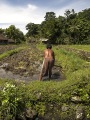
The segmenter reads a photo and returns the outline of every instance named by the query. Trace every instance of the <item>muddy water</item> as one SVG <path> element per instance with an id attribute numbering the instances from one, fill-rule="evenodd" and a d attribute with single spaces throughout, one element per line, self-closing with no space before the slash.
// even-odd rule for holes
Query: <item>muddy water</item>
<path id="1" fill-rule="evenodd" d="M 0 78 L 11 79 L 20 80 L 24 80 L 28 81 L 29 80 L 33 78 L 21 76 L 18 74 L 14 74 L 10 71 L 5 71 L 2 67 L 0 70 Z"/>
<path id="2" fill-rule="evenodd" d="M 0 78 L 10 79 L 17 80 L 27 81 L 31 81 L 34 80 L 32 81 L 38 80 L 39 76 L 39 74 L 35 74 L 31 76 L 22 76 L 18 74 L 12 74 L 14 73 L 10 71 L 6 71 L 3 67 L 0 67 Z M 60 68 L 58 67 L 54 67 L 52 73 L 53 73 L 52 76 L 52 80 L 58 81 L 62 80 L 62 75 L 60 73 Z M 48 80 L 48 77 L 43 77 L 44 82 L 45 81 Z"/>

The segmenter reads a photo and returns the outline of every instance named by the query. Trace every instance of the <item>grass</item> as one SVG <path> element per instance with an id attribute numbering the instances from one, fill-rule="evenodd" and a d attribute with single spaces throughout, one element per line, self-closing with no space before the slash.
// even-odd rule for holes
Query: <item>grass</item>
<path id="1" fill-rule="evenodd" d="M 90 74 L 89 69 L 85 69 L 83 72 L 83 70 L 77 71 L 79 72 L 74 72 L 71 76 L 71 77 L 66 80 L 59 82 L 55 82 L 51 81 L 43 82 L 43 81 L 41 82 L 37 80 L 37 81 L 30 82 L 27 84 L 23 82 L 17 83 L 19 82 L 11 81 L 7 81 L 7 79 L 5 84 L 2 83 L 2 90 L 0 93 L 0 99 L 2 104 L 0 108 L 0 109 L 3 113 L 2 108 L 6 107 L 8 111 L 8 106 L 10 110 L 13 107 L 8 105 L 10 104 L 14 105 L 16 108 L 17 113 L 19 116 L 22 112 L 23 113 L 24 108 L 32 107 L 33 108 L 37 111 L 40 116 L 44 116 L 45 112 L 47 108 L 46 109 L 46 104 L 48 104 L 48 106 L 53 104 L 60 105 L 60 106 L 65 104 L 67 105 L 71 103 L 72 103 L 71 99 L 74 94 L 78 94 L 78 95 L 82 101 L 82 105 L 83 105 L 83 101 L 87 108 L 86 111 L 88 115 L 90 112 L 88 108 L 90 100 L 88 98 L 90 94 Z M 15 112 L 14 110 L 12 114 L 14 117 Z M 57 107 L 58 112 L 60 112 L 60 108 L 59 107 L 59 111 Z M 10 113 L 8 112 L 7 116 L 12 113 Z M 74 105 L 78 104 L 80 103 L 77 103 Z M 4 94 L 3 92 L 4 89 Z M 50 112 L 49 110 L 48 112 Z M 23 106 L 20 106 L 21 105 Z M 60 114 L 61 116 L 61 113 Z"/>
<path id="2" fill-rule="evenodd" d="M 4 58 L 12 55 L 24 49 L 26 47 L 18 47 L 18 48 L 11 50 L 8 51 L 1 54 L 0 55 L 0 60 Z"/>
<path id="3" fill-rule="evenodd" d="M 53 49 L 55 53 L 55 64 L 59 66 L 62 66 L 62 70 L 67 79 L 70 78 L 70 77 L 73 73 L 75 75 L 77 73 L 81 73 L 79 72 L 85 70 L 89 71 L 90 65 L 90 63 L 85 60 L 84 60 L 74 53 L 75 52 L 65 50 L 63 47 L 59 46 L 53 46 L 52 50 Z M 41 44 L 37 46 L 39 50 L 40 49 L 42 52 L 45 48 L 45 45 L 41 45 Z M 84 44 L 83 46 L 85 46 Z"/>
<path id="4" fill-rule="evenodd" d="M 66 47 L 78 49 L 76 50 L 82 50 L 88 52 L 90 52 L 90 45 L 66 45 Z"/>

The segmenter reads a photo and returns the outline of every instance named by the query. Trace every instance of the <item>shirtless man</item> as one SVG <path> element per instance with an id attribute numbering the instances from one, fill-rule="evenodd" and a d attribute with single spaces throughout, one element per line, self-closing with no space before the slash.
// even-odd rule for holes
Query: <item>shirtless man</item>
<path id="1" fill-rule="evenodd" d="M 53 65 L 54 67 L 55 57 L 53 49 L 52 51 L 52 47 L 49 43 L 47 46 L 47 48 L 48 49 L 44 50 L 44 62 L 43 60 L 42 70 L 40 74 L 39 80 L 42 80 L 42 77 L 47 76 L 49 75 L 49 79 L 51 79 L 52 71 Z"/>

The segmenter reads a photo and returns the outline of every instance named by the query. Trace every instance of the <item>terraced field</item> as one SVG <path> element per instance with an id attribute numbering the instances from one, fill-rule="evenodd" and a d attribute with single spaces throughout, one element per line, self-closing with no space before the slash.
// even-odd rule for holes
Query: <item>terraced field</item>
<path id="1" fill-rule="evenodd" d="M 53 49 L 55 53 L 55 59 L 56 57 L 55 65 L 53 69 L 53 73 L 52 78 L 49 82 L 48 77 L 42 79 L 45 81 L 39 81 L 38 78 L 39 74 L 41 70 L 41 66 L 43 61 L 43 50 L 45 49 L 45 45 L 39 44 L 35 44 L 37 45 L 29 44 L 31 45 L 12 46 L 14 45 L 6 46 L 0 46 L 0 120 L 33 120 L 35 119 L 42 120 L 89 120 L 90 118 L 90 58 L 89 60 L 90 56 L 89 46 L 60 46 L 62 45 L 57 46 L 53 46 Z"/>

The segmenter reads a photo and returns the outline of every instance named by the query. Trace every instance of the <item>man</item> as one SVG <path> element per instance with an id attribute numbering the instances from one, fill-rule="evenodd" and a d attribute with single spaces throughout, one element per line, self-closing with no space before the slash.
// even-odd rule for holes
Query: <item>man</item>
<path id="1" fill-rule="evenodd" d="M 44 50 L 44 59 L 42 67 L 42 70 L 40 74 L 39 80 L 41 81 L 42 79 L 42 77 L 50 75 L 49 76 L 49 81 L 51 79 L 52 71 L 53 65 L 54 67 L 55 57 L 53 49 L 52 51 L 52 47 L 49 43 L 46 47 L 47 49 Z"/>

